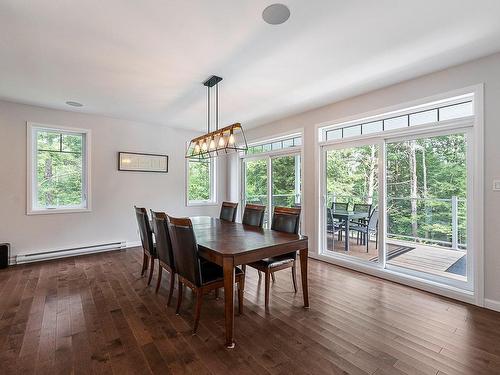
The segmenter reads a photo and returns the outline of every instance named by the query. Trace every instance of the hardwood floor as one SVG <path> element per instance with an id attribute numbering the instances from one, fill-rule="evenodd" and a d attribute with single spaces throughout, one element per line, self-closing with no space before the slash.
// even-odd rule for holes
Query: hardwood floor
<path id="1" fill-rule="evenodd" d="M 206 296 L 197 335 L 192 335 L 192 294 L 187 290 L 180 316 L 176 316 L 174 307 L 166 307 L 168 277 L 164 278 L 161 291 L 157 296 L 153 286 L 146 287 L 147 278 L 140 277 L 142 253 L 139 249 L 126 250 L 14 267 L 0 271 L 0 374 L 84 374 L 88 373 L 113 374 L 283 374 L 500 374 L 500 314 L 443 298 L 359 273 L 311 260 L 309 285 L 311 309 L 302 309 L 302 293 L 294 294 L 290 276 L 287 270 L 276 274 L 276 283 L 272 284 L 269 313 L 264 312 L 264 281 L 259 282 L 255 270 L 249 270 L 245 287 L 245 313 L 235 319 L 236 349 L 224 349 L 223 299 L 215 300 L 213 295 Z"/>

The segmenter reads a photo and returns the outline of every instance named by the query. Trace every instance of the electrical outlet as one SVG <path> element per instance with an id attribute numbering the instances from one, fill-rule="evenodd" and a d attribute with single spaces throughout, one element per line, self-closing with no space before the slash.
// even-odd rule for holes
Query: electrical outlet
<path id="1" fill-rule="evenodd" d="M 500 180 L 493 180 L 493 191 L 500 191 Z"/>

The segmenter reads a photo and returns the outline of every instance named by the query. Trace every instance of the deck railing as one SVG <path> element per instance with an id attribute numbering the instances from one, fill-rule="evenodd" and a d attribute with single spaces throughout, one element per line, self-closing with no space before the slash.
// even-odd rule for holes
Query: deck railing
<path id="1" fill-rule="evenodd" d="M 387 238 L 437 245 L 457 250 L 463 250 L 467 248 L 466 218 L 467 214 L 466 199 L 453 196 L 449 198 L 422 198 L 400 197 L 387 197 L 388 226 L 387 231 Z M 378 203 L 377 197 L 363 196 L 347 196 L 328 193 L 326 202 L 330 206 L 332 202 L 349 202 L 351 206 L 355 203 L 372 203 L 375 207 Z M 276 194 L 272 196 L 274 206 L 291 206 L 300 204 L 300 194 Z M 412 222 L 411 205 L 412 201 L 416 203 L 418 215 L 423 216 L 423 220 L 417 222 L 420 232 L 422 227 L 426 228 L 423 235 L 412 235 L 411 226 Z M 268 205 L 268 195 L 254 195 L 246 197 L 246 202 Z M 398 221 L 404 221 L 404 226 L 399 223 L 403 230 L 397 228 L 394 224 Z M 399 215 L 394 214 L 399 211 Z M 423 208 L 424 212 L 420 212 Z"/>
<path id="2" fill-rule="evenodd" d="M 453 196 L 449 198 L 427 198 L 393 197 L 387 197 L 387 237 L 390 238 L 437 245 L 457 250 L 463 250 L 467 248 L 466 218 L 467 214 L 466 199 Z M 375 206 L 378 202 L 377 197 L 363 196 L 349 196 L 330 194 L 326 197 L 328 206 L 333 202 L 349 202 L 351 206 L 355 203 L 371 203 Z M 412 226 L 415 222 L 418 228 L 417 235 L 412 235 Z M 412 201 L 417 209 L 416 218 L 411 212 Z"/>

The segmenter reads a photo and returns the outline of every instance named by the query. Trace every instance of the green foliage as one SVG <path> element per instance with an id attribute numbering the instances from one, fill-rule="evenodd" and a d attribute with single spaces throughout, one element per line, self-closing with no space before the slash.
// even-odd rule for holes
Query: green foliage
<path id="1" fill-rule="evenodd" d="M 210 200 L 211 186 L 210 187 L 211 181 L 211 160 L 188 160 L 188 172 L 189 174 L 188 179 L 189 183 L 188 186 L 188 201 L 205 201 Z"/>
<path id="2" fill-rule="evenodd" d="M 273 183 L 272 186 L 273 206 L 292 207 L 298 202 L 300 192 L 300 188 L 296 192 L 296 180 L 300 181 L 300 175 L 296 177 L 296 163 L 301 158 L 294 156 L 284 156 L 272 159 L 272 179 Z"/>
<path id="3" fill-rule="evenodd" d="M 36 139 L 37 147 L 36 162 L 37 160 L 36 170 L 38 198 L 37 201 L 38 206 L 43 207 L 81 206 L 83 197 L 83 135 L 64 134 L 47 131 L 38 131 Z"/>
<path id="4" fill-rule="evenodd" d="M 252 159 L 245 161 L 245 199 L 247 203 L 261 204 L 267 206 L 267 186 L 268 182 L 267 173 L 267 163 L 266 159 L 257 159 L 251 160 Z"/>
<path id="5" fill-rule="evenodd" d="M 334 198 L 339 202 L 348 202 L 352 204 L 357 203 L 370 203 L 374 205 L 378 204 L 378 151 L 376 146 L 363 146 L 361 147 L 332 150 L 327 152 L 326 174 L 327 176 L 327 204 L 330 206 Z"/>

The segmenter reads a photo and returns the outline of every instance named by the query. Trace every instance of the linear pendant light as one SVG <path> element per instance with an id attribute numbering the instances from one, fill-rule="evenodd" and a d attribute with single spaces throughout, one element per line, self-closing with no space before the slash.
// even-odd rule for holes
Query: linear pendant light
<path id="1" fill-rule="evenodd" d="M 246 139 L 241 124 L 237 123 L 219 129 L 219 91 L 218 84 L 223 78 L 213 75 L 202 84 L 207 87 L 207 133 L 191 140 L 186 153 L 185 157 L 191 159 L 205 159 L 234 152 L 244 151 L 248 150 Z M 211 104 L 211 91 L 215 86 L 215 130 L 211 131 L 211 116 L 210 112 Z"/>

